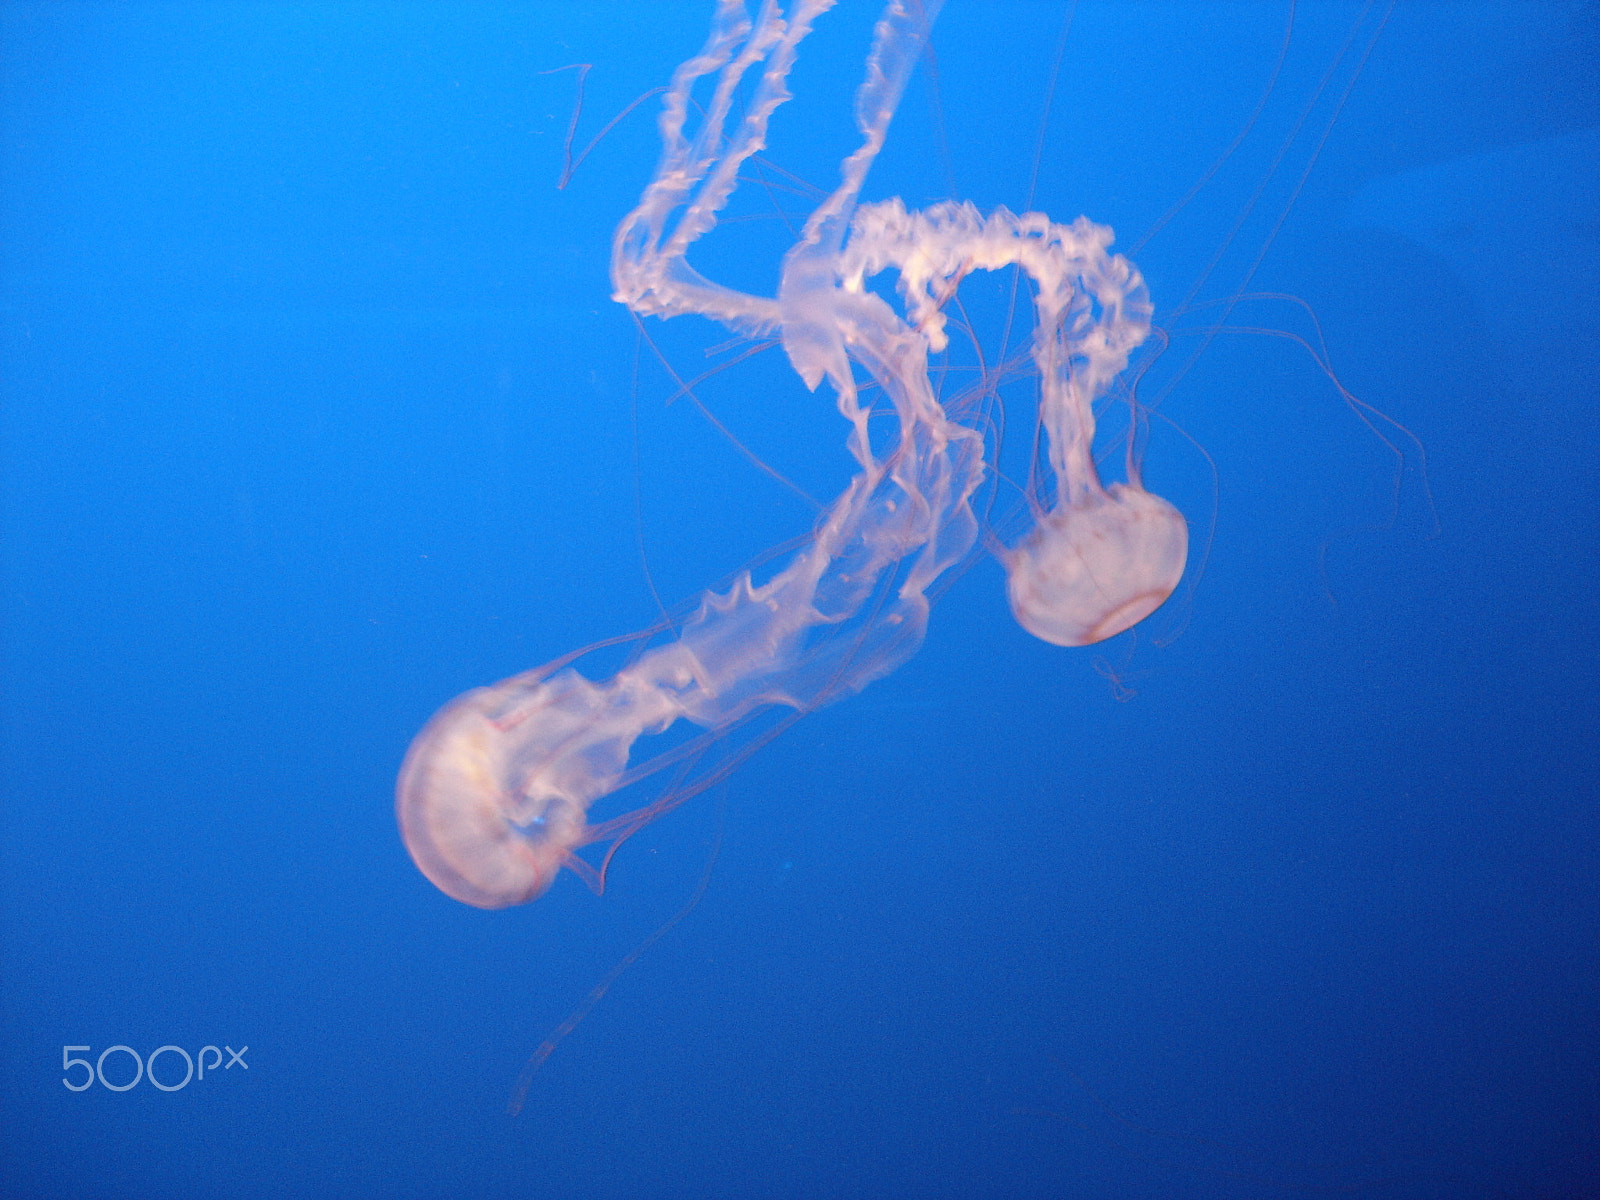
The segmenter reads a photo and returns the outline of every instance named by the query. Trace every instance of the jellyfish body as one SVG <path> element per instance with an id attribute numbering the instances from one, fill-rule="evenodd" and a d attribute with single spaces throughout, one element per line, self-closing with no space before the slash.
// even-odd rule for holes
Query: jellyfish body
<path id="1" fill-rule="evenodd" d="M 696 753 L 666 752 L 636 762 L 635 742 L 687 719 L 714 740 L 765 708 L 811 711 L 892 671 L 921 645 L 933 582 L 971 554 L 979 527 L 969 502 L 986 477 L 984 436 L 948 416 L 934 393 L 927 358 L 947 345 L 943 307 L 967 273 L 1017 266 L 1032 280 L 1037 320 L 1033 344 L 1056 503 L 1005 560 L 1014 610 L 1025 628 L 1048 641 L 1074 646 L 1119 633 L 1162 603 L 1182 572 L 1187 530 L 1175 509 L 1131 482 L 1103 490 L 1092 460 L 1093 408 L 1149 332 L 1150 307 L 1139 272 L 1108 249 L 1112 232 L 1081 217 L 1069 226 L 1000 209 L 985 217 L 969 204 L 945 203 L 912 213 L 898 200 L 860 206 L 858 198 L 940 1 L 891 0 L 880 20 L 855 108 L 863 143 L 841 166 L 841 184 L 814 211 L 784 265 L 776 298 L 742 294 L 704 279 L 686 263 L 688 247 L 714 226 L 745 161 L 764 146 L 769 117 L 782 101 L 798 44 L 833 0 L 763 1 L 753 22 L 742 0 L 719 0 L 708 42 L 674 74 L 660 121 L 663 157 L 639 204 L 617 229 L 611 262 L 615 298 L 643 316 L 707 316 L 746 336 L 780 336 L 793 368 L 809 387 L 832 386 L 859 471 L 788 565 L 761 585 L 743 573 L 728 591 L 706 593 L 696 612 L 606 681 L 593 682 L 568 665 L 543 668 L 467 694 L 440 711 L 413 743 L 400 776 L 397 805 L 403 838 L 422 872 L 450 896 L 487 909 L 539 896 L 564 865 L 599 887 L 602 876 L 575 853 L 592 842 L 618 838 L 721 776 L 693 770 Z M 585 815 L 597 799 L 672 763 L 679 773 L 662 800 L 593 827 Z M 857 369 L 894 405 L 899 435 L 884 453 L 873 452 Z M 710 74 L 716 81 L 693 135 L 686 133 L 691 88 Z M 895 270 L 903 314 L 865 285 L 871 275 Z M 738 86 L 754 70 L 756 82 L 737 120 L 733 115 Z"/>
<path id="2" fill-rule="evenodd" d="M 1068 227 L 1035 212 L 1018 216 L 1001 207 L 985 218 L 971 205 L 941 204 L 912 214 L 895 200 L 860 208 L 839 263 L 844 287 L 860 291 L 865 277 L 893 266 L 910 316 L 935 351 L 945 344 L 943 303 L 966 273 L 1016 265 L 1034 282 L 1037 323 L 1032 354 L 1040 375 L 1040 411 L 1057 500 L 1017 546 L 1003 555 L 1012 610 L 1021 625 L 1040 639 L 1063 646 L 1087 645 L 1121 633 L 1154 612 L 1178 586 L 1187 558 L 1187 524 L 1175 506 L 1143 489 L 1130 462 L 1129 482 L 1103 487 L 1092 456 L 1095 428 L 1093 402 L 1103 395 L 1149 332 L 1151 308 L 1141 276 L 1123 257 L 1107 254 L 1112 232 L 1082 218 Z"/>

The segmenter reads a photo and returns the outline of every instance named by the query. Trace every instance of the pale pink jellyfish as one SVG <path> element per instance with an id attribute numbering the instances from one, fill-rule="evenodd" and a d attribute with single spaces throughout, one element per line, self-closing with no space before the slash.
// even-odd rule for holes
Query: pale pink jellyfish
<path id="1" fill-rule="evenodd" d="M 563 660 L 459 697 L 436 715 L 412 744 L 399 779 L 397 809 L 405 844 L 423 873 L 449 896 L 491 909 L 534 899 L 568 866 L 598 888 L 601 873 L 575 853 L 588 844 L 621 838 L 712 779 L 677 786 L 653 806 L 590 826 L 588 808 L 611 791 L 688 757 L 682 748 L 635 761 L 635 742 L 685 719 L 717 737 L 770 705 L 806 712 L 891 672 L 919 647 L 927 621 L 929 586 L 972 552 L 978 527 L 969 501 L 986 477 L 984 436 L 947 416 L 930 383 L 927 357 L 947 345 L 943 308 L 967 272 L 1018 266 L 1033 280 L 1037 321 L 1033 345 L 1056 500 L 1018 547 L 1005 554 L 1012 608 L 1025 628 L 1051 643 L 1081 645 L 1114 635 L 1151 613 L 1174 589 L 1185 563 L 1186 527 L 1178 511 L 1133 483 L 1102 488 L 1092 461 L 1093 407 L 1149 332 L 1150 308 L 1140 274 L 1107 250 L 1112 234 L 1082 218 L 1062 226 L 1039 214 L 979 213 L 969 204 L 944 203 L 911 213 L 897 200 L 858 206 L 858 196 L 941 1 L 892 0 L 881 16 L 854 109 L 863 144 L 841 164 L 841 184 L 810 216 L 799 243 L 786 256 L 776 298 L 739 293 L 702 278 L 685 260 L 689 247 L 714 226 L 746 159 L 763 148 L 770 114 L 783 102 L 797 47 L 833 0 L 764 0 L 752 21 L 743 0 L 719 0 L 709 39 L 674 75 L 660 120 L 664 155 L 639 204 L 615 233 L 612 272 L 615 298 L 642 315 L 711 317 L 746 337 L 780 337 L 793 368 L 811 389 L 827 380 L 845 419 L 858 472 L 787 566 L 759 586 L 747 571 L 725 592 L 707 592 L 695 613 L 607 680 L 591 681 Z M 873 454 L 857 368 L 883 391 L 898 415 L 898 437 L 883 455 Z M 895 269 L 903 314 L 865 286 L 869 276 Z M 691 87 L 715 75 L 702 119 L 686 134 Z M 753 70 L 756 80 L 741 117 L 731 118 L 737 88 Z"/>

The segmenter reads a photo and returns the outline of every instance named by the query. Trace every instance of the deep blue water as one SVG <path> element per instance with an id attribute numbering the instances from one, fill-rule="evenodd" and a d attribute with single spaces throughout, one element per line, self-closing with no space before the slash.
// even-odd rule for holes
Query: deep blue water
<path id="1" fill-rule="evenodd" d="M 772 546 L 805 532 L 813 511 L 756 469 L 677 390 L 608 288 L 609 238 L 655 164 L 654 98 L 624 119 L 558 190 L 578 62 L 591 63 L 577 146 L 700 47 L 710 3 L 8 4 L 2 8 L 4 809 L 0 812 L 0 1194 L 10 1197 L 1591 1197 L 1600 1195 L 1596 635 L 1600 584 L 1600 6 L 1302 3 L 1276 86 L 1249 132 L 1203 189 L 1145 240 L 1246 125 L 1279 57 L 1287 4 L 1080 4 L 1049 83 L 1066 4 L 949 0 L 867 198 L 956 198 L 1116 228 L 1137 255 L 1172 349 L 1151 369 L 1145 481 L 1187 513 L 1204 568 L 1146 627 L 1092 650 L 1035 642 L 1011 621 L 998 567 L 980 557 L 939 597 L 925 647 L 868 691 L 805 718 L 700 797 L 625 843 L 599 899 L 566 874 L 542 900 L 482 913 L 438 893 L 411 865 L 394 829 L 392 781 L 409 740 L 438 706 L 463 691 L 647 624 Z M 876 4 L 846 0 L 804 45 L 762 184 L 743 186 L 731 221 L 694 253 L 707 276 L 770 294 L 790 229 L 841 159 Z M 759 458 L 818 497 L 846 482 L 843 422 L 775 350 L 708 382 L 701 397 Z M 171 1092 L 66 1087 L 110 1046 L 249 1048 Z M 536 1074 L 519 1117 L 504 1107 L 524 1060 L 606 973 L 692 894 L 720 835 L 708 889 Z M 645 328 L 684 378 L 729 339 L 696 318 Z M 1399 424 L 1368 430 L 1297 341 L 1316 334 L 1351 393 Z M 972 322 L 1003 332 L 1002 294 L 973 281 Z M 1031 427 L 1026 379 L 1007 393 L 1012 432 Z M 112 1084 L 133 1075 L 124 1052 L 104 1060 Z"/>

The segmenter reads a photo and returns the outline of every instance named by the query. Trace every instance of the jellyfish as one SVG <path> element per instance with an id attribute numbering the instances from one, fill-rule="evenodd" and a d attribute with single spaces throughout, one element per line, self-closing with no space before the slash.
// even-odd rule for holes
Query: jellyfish
<path id="1" fill-rule="evenodd" d="M 397 785 L 397 815 L 406 847 L 425 876 L 452 898 L 489 910 L 538 898 L 565 867 L 599 890 L 605 874 L 577 854 L 584 846 L 621 839 L 721 775 L 682 776 L 682 764 L 756 714 L 776 707 L 803 713 L 858 691 L 902 664 L 923 641 L 931 585 L 973 553 L 980 527 L 971 501 L 989 473 L 984 435 L 940 406 L 928 360 L 947 346 L 945 306 L 969 272 L 1017 267 L 1031 280 L 1036 323 L 1030 352 L 1037 370 L 1054 500 L 1003 557 L 1013 613 L 1032 634 L 1065 647 L 1092 643 L 1132 627 L 1167 599 L 1183 571 L 1188 533 L 1183 516 L 1137 481 L 1103 487 L 1093 462 L 1094 407 L 1150 332 L 1151 307 L 1139 271 L 1110 249 L 1112 232 L 1081 217 L 1070 224 L 950 201 L 909 212 L 899 199 L 861 204 L 860 193 L 942 0 L 890 0 L 878 21 L 854 111 L 861 142 L 783 260 L 776 297 L 745 294 L 704 278 L 687 263 L 689 247 L 714 227 L 745 162 L 763 148 L 801 42 L 834 0 L 763 0 L 753 18 L 743 0 L 718 0 L 707 42 L 673 74 L 659 121 L 663 155 L 638 204 L 615 231 L 611 268 L 614 298 L 642 316 L 711 318 L 746 338 L 776 338 L 807 388 L 832 390 L 857 472 L 791 559 L 762 583 L 746 570 L 604 681 L 585 677 L 568 657 L 459 697 L 434 716 L 410 746 Z M 587 814 L 599 799 L 673 764 L 680 778 L 657 803 L 596 825 Z M 868 435 L 868 383 L 893 406 L 897 430 L 881 451 Z M 702 731 L 697 739 L 651 756 L 635 744 L 682 721 Z M 711 95 L 691 130 L 690 90 L 710 77 Z M 893 270 L 900 310 L 867 284 Z M 737 116 L 734 102 L 747 78 L 754 82 Z"/>

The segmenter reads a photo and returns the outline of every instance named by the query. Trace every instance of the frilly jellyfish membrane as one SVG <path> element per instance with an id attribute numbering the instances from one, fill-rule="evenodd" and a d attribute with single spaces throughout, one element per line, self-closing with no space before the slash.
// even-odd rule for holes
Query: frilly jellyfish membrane
<path id="1" fill-rule="evenodd" d="M 897 668 L 921 645 L 935 584 L 971 559 L 981 538 L 1005 565 L 1011 611 L 1025 630 L 1056 646 L 1085 646 L 1126 631 L 1163 605 L 1183 577 L 1190 536 L 1179 510 L 1142 487 L 1130 440 L 1126 481 L 1104 486 L 1094 460 L 1096 413 L 1151 332 L 1151 305 L 1139 270 L 1111 249 L 1112 231 L 1081 216 L 1072 222 L 949 201 L 911 212 L 897 199 L 862 204 L 859 195 L 943 0 L 890 0 L 879 19 L 853 110 L 861 141 L 785 256 L 775 297 L 739 292 L 703 277 L 686 260 L 691 246 L 715 227 L 747 161 L 762 150 L 801 43 L 834 0 L 763 0 L 753 15 L 742 0 L 718 0 L 706 44 L 674 73 L 658 120 L 663 155 L 639 202 L 615 231 L 611 267 L 614 298 L 640 317 L 700 316 L 744 338 L 776 340 L 806 388 L 832 392 L 856 472 L 788 561 L 760 582 L 747 569 L 680 618 L 639 636 L 631 660 L 604 680 L 588 678 L 573 665 L 586 650 L 458 697 L 436 714 L 411 744 L 397 784 L 397 814 L 405 844 L 423 874 L 450 897 L 487 910 L 535 900 L 566 867 L 599 892 L 616 846 L 646 823 L 726 776 L 744 757 L 798 716 L 858 691 Z M 1016 268 L 1026 277 L 1034 324 L 1029 354 L 1036 377 L 1046 486 L 1030 489 L 1029 529 L 999 545 L 974 513 L 974 498 L 994 472 L 983 420 L 937 396 L 928 361 L 949 345 L 949 305 L 968 275 Z M 588 811 L 601 798 L 664 770 L 670 781 L 654 804 L 590 825 Z M 685 721 L 699 732 L 658 753 L 636 753 L 636 743 Z M 597 867 L 577 852 L 600 842 L 611 845 Z M 891 404 L 893 436 L 867 428 Z M 896 305 L 872 286 L 893 271 Z M 690 92 L 704 80 L 710 92 L 697 107 Z"/>

